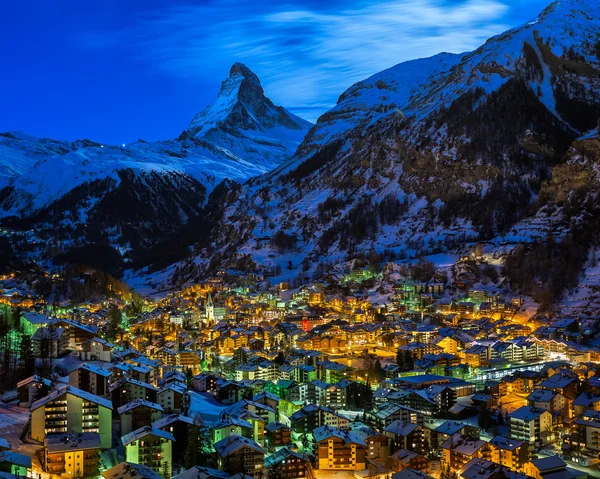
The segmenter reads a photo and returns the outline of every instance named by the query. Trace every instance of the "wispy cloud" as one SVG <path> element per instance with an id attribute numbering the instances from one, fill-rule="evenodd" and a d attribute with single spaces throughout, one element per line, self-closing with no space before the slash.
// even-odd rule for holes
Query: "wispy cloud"
<path id="1" fill-rule="evenodd" d="M 503 21 L 509 7 L 498 0 L 404 0 L 358 3 L 349 8 L 325 2 L 326 6 L 263 3 L 227 0 L 214 3 L 178 6 L 141 19 L 128 35 L 139 57 L 172 75 L 199 79 L 223 74 L 228 63 L 243 61 L 259 75 L 267 93 L 273 100 L 312 120 L 335 103 L 339 95 L 353 83 L 372 74 L 406 60 L 433 55 L 442 51 L 461 52 L 476 48 L 489 37 L 507 29 Z"/>

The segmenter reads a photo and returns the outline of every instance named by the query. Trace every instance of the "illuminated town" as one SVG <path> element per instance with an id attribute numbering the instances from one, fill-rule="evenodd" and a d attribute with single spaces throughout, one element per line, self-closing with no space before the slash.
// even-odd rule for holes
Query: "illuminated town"
<path id="1" fill-rule="evenodd" d="M 252 477 L 259 479 L 356 478 L 567 478 L 596 475 L 600 445 L 600 355 L 597 319 L 549 319 L 529 312 L 521 297 L 507 296 L 491 282 L 477 289 L 448 282 L 448 271 L 423 261 L 395 273 L 395 268 L 366 268 L 343 272 L 331 270 L 320 280 L 293 289 L 285 282 L 271 286 L 267 277 L 224 269 L 205 281 L 173 293 L 143 299 L 114 278 L 102 300 L 76 304 L 51 304 L 25 286 L 44 280 L 52 291 L 65 280 L 60 275 L 36 277 L 15 272 L 2 278 L 2 383 L 0 471 L 36 479 L 93 477 L 166 479 Z M 489 271 L 493 262 L 476 245 L 470 255 L 459 260 L 452 268 Z M 430 268 L 431 280 L 419 282 L 410 275 L 422 275 L 422 268 Z"/>
<path id="2" fill-rule="evenodd" d="M 600 479 L 600 0 L 226 0 L 6 1 L 1 6 L 0 143 L 0 479 Z"/>

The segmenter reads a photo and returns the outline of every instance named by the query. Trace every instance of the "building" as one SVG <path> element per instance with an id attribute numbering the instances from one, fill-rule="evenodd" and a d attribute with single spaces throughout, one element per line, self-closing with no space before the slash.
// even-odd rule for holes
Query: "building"
<path id="1" fill-rule="evenodd" d="M 226 309 L 223 307 L 216 306 L 213 301 L 210 293 L 209 293 L 206 301 L 205 308 L 205 312 L 208 323 L 212 323 L 217 322 L 223 320 L 226 314 Z"/>
<path id="2" fill-rule="evenodd" d="M 490 479 L 502 477 L 509 479 L 529 479 L 526 475 L 515 472 L 504 467 L 498 464 L 488 460 L 477 458 L 478 459 L 473 459 L 463 466 L 457 473 L 458 479 Z"/>
<path id="3" fill-rule="evenodd" d="M 291 432 L 291 428 L 279 422 L 272 422 L 265 425 L 265 443 L 268 449 L 284 446 L 292 445 Z"/>
<path id="4" fill-rule="evenodd" d="M 553 443 L 552 425 L 553 425 L 552 415 L 549 411 L 541 409 L 537 409 L 530 406 L 522 406 L 510 415 L 509 430 L 509 434 L 511 438 L 521 440 L 533 445 L 540 446 Z"/>
<path id="5" fill-rule="evenodd" d="M 228 417 L 223 419 L 218 423 L 211 427 L 210 434 L 212 443 L 218 442 L 231 435 L 238 435 L 244 437 L 252 438 L 256 440 L 255 433 L 255 426 L 247 420 L 236 417 Z"/>
<path id="6" fill-rule="evenodd" d="M 237 435 L 230 435 L 214 444 L 215 452 L 216 450 L 218 468 L 232 474 L 236 474 L 240 472 L 256 477 L 260 476 L 264 467 L 264 460 L 265 452 L 259 444 L 254 440 Z"/>
<path id="7" fill-rule="evenodd" d="M 78 478 L 85 477 L 97 477 L 98 473 L 99 455 L 101 447 L 101 440 L 99 434 L 95 433 L 87 432 L 79 434 L 61 435 L 49 436 L 44 439 L 44 471 L 51 475 L 58 475 L 64 477 Z"/>
<path id="8" fill-rule="evenodd" d="M 367 445 L 359 435 L 352 431 L 347 431 L 325 425 L 317 428 L 313 430 L 313 435 L 316 446 L 316 453 L 318 465 L 320 470 L 343 470 L 358 471 L 366 468 Z"/>
<path id="9" fill-rule="evenodd" d="M 525 465 L 525 474 L 529 477 L 535 479 L 587 479 L 588 474 L 584 472 L 575 470 L 567 467 L 565 462 L 559 457 L 557 455 L 533 460 Z"/>
<path id="10" fill-rule="evenodd" d="M 182 412 L 185 405 L 185 398 L 186 386 L 182 383 L 174 382 L 166 385 L 157 392 L 157 401 L 163 408 L 167 412 Z"/>
<path id="11" fill-rule="evenodd" d="M 310 404 L 295 412 L 290 416 L 290 420 L 293 432 L 300 434 L 309 434 L 315 429 L 321 426 L 326 425 L 344 430 L 348 429 L 350 423 L 349 419 L 336 412 L 331 409 L 324 407 Z"/>
<path id="12" fill-rule="evenodd" d="M 34 312 L 22 312 L 20 318 L 20 328 L 26 336 L 33 336 L 36 331 L 40 328 L 48 325 L 50 321 L 48 317 L 42 314 Z"/>
<path id="13" fill-rule="evenodd" d="M 552 413 L 554 425 L 558 425 L 562 423 L 563 419 L 568 419 L 570 415 L 568 409 L 568 404 L 563 395 L 559 392 L 549 389 L 543 389 L 539 388 L 536 389 L 528 395 L 527 400 L 529 406 L 539 409 L 543 409 Z"/>
<path id="14" fill-rule="evenodd" d="M 398 451 L 404 449 L 419 453 L 423 453 L 424 443 L 424 438 L 423 427 L 417 424 L 405 421 L 398 420 L 393 422 L 385 428 L 384 433 L 387 437 L 391 439 L 391 444 L 390 444 L 392 452 Z"/>
<path id="15" fill-rule="evenodd" d="M 392 479 L 434 479 L 433 477 L 421 471 L 409 468 L 406 468 L 392 475 Z"/>
<path id="16" fill-rule="evenodd" d="M 35 375 L 20 381 L 17 385 L 17 394 L 19 398 L 19 407 L 29 408 L 33 402 L 44 397 L 45 396 L 50 393 L 52 384 L 51 380 Z"/>
<path id="17" fill-rule="evenodd" d="M 577 436 L 579 445 L 590 451 L 596 452 L 600 452 L 600 411 L 592 410 L 588 410 L 578 418 L 577 418 L 575 422 L 577 429 Z"/>
<path id="18" fill-rule="evenodd" d="M 267 470 L 276 465 L 280 467 L 281 479 L 297 479 L 312 478 L 313 476 L 311 463 L 309 458 L 306 456 L 297 452 L 291 451 L 286 447 L 283 447 L 274 454 L 265 459 L 265 468 Z"/>
<path id="19" fill-rule="evenodd" d="M 31 438 L 40 442 L 44 441 L 47 436 L 80 433 L 99 433 L 101 449 L 107 449 L 112 447 L 112 403 L 108 400 L 71 386 L 67 386 L 33 403 L 31 407 Z"/>
<path id="20" fill-rule="evenodd" d="M 442 444 L 443 454 L 443 465 L 450 465 L 451 469 L 456 471 L 460 469 L 471 460 L 477 458 L 490 459 L 491 455 L 491 446 L 486 441 L 476 438 L 459 434 L 454 434 Z"/>
<path id="21" fill-rule="evenodd" d="M 96 337 L 88 341 L 86 341 L 81 344 L 80 359 L 84 361 L 96 361 L 96 360 L 110 363 L 112 360 L 112 351 L 114 348 L 113 344 L 105 340 Z"/>
<path id="22" fill-rule="evenodd" d="M 75 387 L 91 393 L 98 396 L 107 396 L 109 393 L 110 379 L 112 375 L 111 371 L 99 367 L 93 364 L 84 363 L 74 370 L 69 373 L 69 384 Z"/>
<path id="23" fill-rule="evenodd" d="M 56 327 L 41 327 L 36 329 L 31 339 L 33 356 L 40 358 L 57 358 L 62 356 L 67 352 L 68 344 L 68 340 L 64 328 Z"/>
<path id="24" fill-rule="evenodd" d="M 124 461 L 109 469 L 102 472 L 103 479 L 164 479 L 161 475 L 152 469 L 142 464 L 131 463 Z"/>
<path id="25" fill-rule="evenodd" d="M 29 476 L 32 466 L 32 461 L 30 456 L 10 450 L 0 450 L 0 472 L 12 474 L 18 477 L 24 477 Z"/>
<path id="26" fill-rule="evenodd" d="M 400 449 L 391 456 L 392 470 L 397 471 L 408 468 L 423 472 L 427 472 L 429 468 L 429 460 L 424 456 L 413 451 L 404 449 Z"/>
<path id="27" fill-rule="evenodd" d="M 526 463 L 530 460 L 532 449 L 529 443 L 527 442 L 501 436 L 495 436 L 490 442 L 492 449 L 491 459 L 495 463 L 516 471 L 522 471 Z"/>
<path id="28" fill-rule="evenodd" d="M 118 408 L 121 430 L 121 435 L 125 435 L 144 426 L 149 425 L 161 419 L 164 409 L 159 405 L 143 399 L 136 399 Z"/>
<path id="29" fill-rule="evenodd" d="M 161 474 L 166 471 L 171 478 L 172 473 L 172 443 L 176 440 L 170 432 L 147 425 L 123 436 L 121 438 L 125 451 L 125 461 L 133 463 L 142 464 Z"/>

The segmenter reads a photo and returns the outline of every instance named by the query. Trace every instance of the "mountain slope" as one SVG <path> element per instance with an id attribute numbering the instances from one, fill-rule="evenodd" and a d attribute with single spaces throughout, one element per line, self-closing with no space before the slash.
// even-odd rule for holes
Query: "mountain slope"
<path id="1" fill-rule="evenodd" d="M 262 174 L 292 155 L 311 125 L 289 113 L 266 98 L 258 79 L 247 67 L 235 63 L 215 103 L 196 116 L 189 128 L 178 139 L 158 142 L 139 141 L 122 147 L 103 145 L 87 140 L 70 143 L 31 137 L 17 132 L 0 135 L 0 167 L 5 163 L 13 166 L 1 168 L 0 181 L 0 218 L 12 226 L 47 230 L 52 227 L 56 233 L 52 239 L 67 246 L 97 239 L 97 231 L 108 231 L 101 239 L 124 251 L 145 249 L 160 241 L 196 216 L 203 214 L 212 191 L 226 180 L 241 183 L 253 176 Z M 89 234 L 91 224 L 95 233 Z"/>
<path id="2" fill-rule="evenodd" d="M 285 278 L 302 270 L 312 272 L 317 262 L 351 258 L 372 249 L 409 255 L 447 250 L 467 240 L 491 239 L 531 213 L 541 187 L 577 136 L 596 126 L 600 115 L 600 4 L 591 0 L 562 0 L 549 6 L 536 20 L 491 39 L 476 51 L 460 55 L 445 54 L 399 65 L 355 85 L 341 96 L 337 106 L 321 117 L 292 158 L 273 171 L 251 180 L 235 202 L 228 207 L 210 246 L 232 260 L 245 254 L 264 267 L 279 265 L 287 269 Z M 190 262 L 201 272 L 208 262 L 199 249 L 208 247 L 202 244 Z"/>
<path id="3" fill-rule="evenodd" d="M 258 77 L 247 67 L 239 62 L 231 67 L 229 78 L 223 82 L 216 102 L 194 117 L 185 135 L 204 140 L 225 148 L 234 155 L 256 164 L 263 166 L 266 171 L 278 166 L 283 160 L 292 156 L 310 128 L 312 124 L 292 114 L 280 106 L 276 106 L 265 96 Z"/>

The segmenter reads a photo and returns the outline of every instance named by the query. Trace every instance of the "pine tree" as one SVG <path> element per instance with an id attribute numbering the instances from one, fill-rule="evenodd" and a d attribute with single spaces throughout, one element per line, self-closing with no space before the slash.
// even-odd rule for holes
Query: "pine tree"
<path id="1" fill-rule="evenodd" d="M 164 479 L 171 479 L 170 469 L 170 465 L 168 461 L 166 461 L 166 460 L 162 462 L 161 469 L 161 475 L 163 478 Z"/>
<path id="2" fill-rule="evenodd" d="M 194 466 L 198 464 L 198 452 L 200 448 L 199 439 L 199 428 L 194 425 L 190 432 L 186 449 L 184 456 L 184 465 L 185 469 L 189 469 Z"/>
<path id="3" fill-rule="evenodd" d="M 184 457 L 184 465 L 186 469 L 198 465 L 212 466 L 214 462 L 214 458 L 212 452 L 212 445 L 209 436 L 209 431 L 201 417 L 197 415 L 194 418 L 194 423 L 190 430 L 188 441 Z"/>

